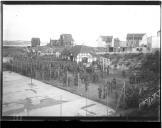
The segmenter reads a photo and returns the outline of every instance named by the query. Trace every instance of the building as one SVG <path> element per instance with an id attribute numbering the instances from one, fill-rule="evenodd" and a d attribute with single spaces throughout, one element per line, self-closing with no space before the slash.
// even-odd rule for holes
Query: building
<path id="1" fill-rule="evenodd" d="M 142 49 L 142 51 L 146 51 L 147 49 L 147 52 L 152 52 L 152 50 L 157 49 L 161 48 L 160 47 L 160 30 L 159 32 L 158 30 L 157 35 L 149 35 L 145 34 L 140 42 L 140 46 Z"/>
<path id="2" fill-rule="evenodd" d="M 112 51 L 116 52 L 119 52 L 120 50 L 120 42 L 119 38 L 114 38 L 114 50 Z"/>
<path id="3" fill-rule="evenodd" d="M 152 41 L 152 48 L 155 49 L 160 49 L 160 39 L 161 31 L 159 31 L 158 30 L 157 35 L 152 36 L 152 40 L 150 42 Z"/>
<path id="4" fill-rule="evenodd" d="M 107 69 L 110 65 L 110 58 L 105 58 L 107 57 L 100 56 L 99 59 L 100 64 L 102 65 L 103 71 L 106 71 Z"/>
<path id="5" fill-rule="evenodd" d="M 125 41 L 120 41 L 120 52 L 127 52 L 128 48 L 127 47 L 127 42 Z"/>
<path id="6" fill-rule="evenodd" d="M 114 48 L 119 48 L 120 46 L 120 42 L 119 38 L 114 38 Z"/>
<path id="7" fill-rule="evenodd" d="M 31 41 L 31 46 L 34 47 L 40 46 L 40 38 L 32 38 Z"/>
<path id="8" fill-rule="evenodd" d="M 74 40 L 71 34 L 62 34 L 60 35 L 59 44 L 61 46 L 72 46 L 74 41 Z"/>
<path id="9" fill-rule="evenodd" d="M 132 48 L 134 48 L 139 47 L 139 43 L 142 39 L 145 34 L 144 33 L 140 33 L 134 34 L 136 33 L 130 34 L 131 33 L 127 34 L 126 40 L 127 42 L 127 47 L 131 49 Z"/>
<path id="10" fill-rule="evenodd" d="M 145 34 L 140 42 L 139 47 L 141 48 L 139 49 L 143 49 L 141 50 L 145 52 L 150 52 L 152 48 L 152 36 L 151 36 L 147 34 Z"/>
<path id="11" fill-rule="evenodd" d="M 97 55 L 95 53 L 94 49 L 91 47 L 86 46 L 82 45 L 77 45 L 73 47 L 67 52 L 69 57 L 74 59 L 71 60 L 78 62 L 77 63 L 81 62 L 86 63 L 92 63 L 92 62 L 97 60 Z"/>
<path id="12" fill-rule="evenodd" d="M 54 46 L 58 46 L 58 42 L 59 41 L 55 40 L 50 39 L 50 41 L 49 46 L 53 47 Z"/>

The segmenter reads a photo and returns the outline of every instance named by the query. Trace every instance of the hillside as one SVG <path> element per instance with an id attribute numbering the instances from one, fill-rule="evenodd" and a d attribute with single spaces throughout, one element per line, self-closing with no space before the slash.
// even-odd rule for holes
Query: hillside
<path id="1" fill-rule="evenodd" d="M 15 56 L 22 55 L 25 53 L 25 48 L 23 47 L 19 47 L 7 46 L 3 46 L 2 53 L 4 58 L 5 57 L 11 57 Z"/>
<path id="2" fill-rule="evenodd" d="M 15 41 L 9 41 L 5 40 L 4 42 L 3 40 L 3 46 L 13 46 L 22 47 L 31 46 L 31 42 L 29 41 L 23 41 L 19 40 Z"/>

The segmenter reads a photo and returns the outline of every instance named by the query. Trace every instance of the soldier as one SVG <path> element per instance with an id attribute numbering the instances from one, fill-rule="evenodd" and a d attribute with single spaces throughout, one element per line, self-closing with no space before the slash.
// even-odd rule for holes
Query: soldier
<path id="1" fill-rule="evenodd" d="M 112 82 L 109 82 L 109 95 L 111 95 L 112 91 Z"/>
<path id="2" fill-rule="evenodd" d="M 72 78 L 68 77 L 68 87 L 70 87 L 71 79 Z"/>
<path id="3" fill-rule="evenodd" d="M 108 95 L 108 83 L 106 83 L 105 88 L 105 97 L 109 96 Z"/>
<path id="4" fill-rule="evenodd" d="M 107 75 L 109 75 L 109 67 L 107 67 Z"/>
<path id="5" fill-rule="evenodd" d="M 99 100 L 101 97 L 101 92 L 102 94 L 101 90 L 102 91 L 100 87 L 98 89 L 98 94 Z"/>
<path id="6" fill-rule="evenodd" d="M 116 80 L 117 79 L 113 78 L 112 83 L 113 89 L 116 89 Z"/>
<path id="7" fill-rule="evenodd" d="M 85 82 L 85 90 L 88 91 L 88 85 L 89 87 L 88 79 L 86 79 Z"/>
<path id="8" fill-rule="evenodd" d="M 107 98 L 106 97 L 106 86 L 104 84 L 103 91 L 103 99 Z"/>

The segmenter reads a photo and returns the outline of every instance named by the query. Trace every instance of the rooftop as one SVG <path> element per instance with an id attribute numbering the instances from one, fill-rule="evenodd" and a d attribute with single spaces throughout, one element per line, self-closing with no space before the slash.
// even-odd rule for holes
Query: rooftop
<path id="1" fill-rule="evenodd" d="M 91 47 L 83 45 L 75 45 L 75 46 L 71 48 L 68 50 L 67 51 L 70 55 L 70 53 L 74 56 L 76 56 L 80 53 L 90 53 L 92 55 L 96 55 L 95 52 L 95 50 Z"/>
<path id="2" fill-rule="evenodd" d="M 128 33 L 127 35 L 127 39 L 134 38 L 141 38 L 142 40 L 142 37 L 146 34 L 144 33 Z"/>

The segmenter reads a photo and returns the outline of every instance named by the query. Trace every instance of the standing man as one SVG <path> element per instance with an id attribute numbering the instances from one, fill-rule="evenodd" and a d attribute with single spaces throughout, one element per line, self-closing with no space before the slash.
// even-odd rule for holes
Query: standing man
<path id="1" fill-rule="evenodd" d="M 106 85 L 104 85 L 103 90 L 103 99 L 107 98 L 106 97 Z"/>
<path id="2" fill-rule="evenodd" d="M 107 81 L 107 94 L 109 97 L 110 93 L 110 83 L 111 82 Z"/>
<path id="3" fill-rule="evenodd" d="M 109 95 L 111 95 L 112 91 L 112 82 L 109 82 Z"/>
<path id="4" fill-rule="evenodd" d="M 99 100 L 101 97 L 101 90 L 102 92 L 101 87 L 99 87 L 98 90 L 98 94 Z"/>
<path id="5" fill-rule="evenodd" d="M 109 65 L 107 68 L 107 75 L 109 75 Z"/>
<path id="6" fill-rule="evenodd" d="M 85 78 L 85 91 L 88 91 L 88 80 L 89 79 Z"/>
<path id="7" fill-rule="evenodd" d="M 117 79 L 113 78 L 112 82 L 113 86 L 112 84 L 114 90 L 115 88 L 116 90 L 116 80 Z"/>

